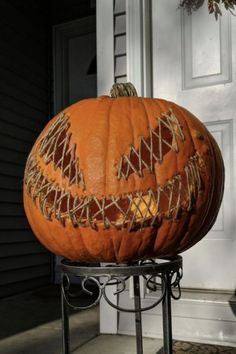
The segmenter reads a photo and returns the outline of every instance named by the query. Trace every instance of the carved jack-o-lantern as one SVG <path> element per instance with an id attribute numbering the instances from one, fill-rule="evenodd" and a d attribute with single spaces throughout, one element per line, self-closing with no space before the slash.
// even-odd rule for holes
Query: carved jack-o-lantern
<path id="1" fill-rule="evenodd" d="M 185 109 L 173 103 L 161 99 L 141 98 L 135 96 L 130 84 L 115 85 L 111 97 L 105 96 L 81 101 L 70 106 L 51 120 L 37 139 L 28 158 L 24 178 L 24 204 L 27 217 L 36 236 L 51 251 L 72 260 L 89 261 L 111 261 L 124 262 L 143 258 L 172 256 L 189 248 L 203 237 L 213 225 L 221 203 L 223 189 L 224 169 L 220 152 L 213 138 L 200 121 Z"/>

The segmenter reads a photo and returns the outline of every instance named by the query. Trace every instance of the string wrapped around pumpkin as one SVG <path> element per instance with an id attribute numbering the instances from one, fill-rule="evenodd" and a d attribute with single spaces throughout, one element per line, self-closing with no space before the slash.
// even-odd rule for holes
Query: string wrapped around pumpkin
<path id="1" fill-rule="evenodd" d="M 106 96 L 80 101 L 65 109 L 48 123 L 34 144 L 27 161 L 24 178 L 24 205 L 27 217 L 35 235 L 49 250 L 56 254 L 72 260 L 93 262 L 101 261 L 128 262 L 144 258 L 173 256 L 194 245 L 210 230 L 217 216 L 223 194 L 224 168 L 220 151 L 214 139 L 201 122 L 187 110 L 171 102 L 160 99 L 138 97 L 132 84 L 114 84 L 110 97 Z"/>

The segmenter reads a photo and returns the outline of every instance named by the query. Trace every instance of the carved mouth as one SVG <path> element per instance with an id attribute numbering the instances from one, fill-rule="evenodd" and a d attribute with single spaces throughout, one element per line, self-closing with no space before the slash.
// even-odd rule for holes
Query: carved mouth
<path id="1" fill-rule="evenodd" d="M 197 153 L 188 159 L 189 160 L 183 171 L 177 174 L 167 181 L 164 186 L 157 186 L 156 190 L 149 189 L 145 192 L 137 191 L 120 196 L 110 196 L 99 199 L 95 196 L 77 196 L 59 186 L 55 181 L 47 179 L 43 174 L 33 154 L 29 156 L 27 163 L 24 181 L 28 194 L 44 217 L 51 221 L 54 218 L 60 222 L 65 226 L 66 223 L 71 223 L 73 227 L 90 227 L 96 230 L 100 225 L 106 229 L 113 227 L 117 229 L 127 228 L 131 231 L 142 227 L 153 226 L 157 224 L 164 218 L 178 219 L 183 212 L 190 211 L 194 206 L 198 193 L 202 186 L 199 170 L 200 157 Z"/>
<path id="2" fill-rule="evenodd" d="M 66 177 L 69 186 L 74 185 L 85 190 L 85 181 L 79 164 L 79 160 L 76 156 L 76 145 L 71 143 L 71 138 L 69 118 L 63 111 L 54 122 L 32 151 L 27 161 L 24 179 L 27 193 L 45 218 L 49 220 L 56 219 L 63 225 L 69 223 L 74 227 L 89 227 L 96 229 L 101 226 L 106 229 L 113 227 L 118 229 L 127 228 L 131 231 L 139 228 L 156 225 L 164 218 L 178 219 L 183 212 L 190 211 L 193 207 L 199 191 L 202 187 L 200 175 L 200 157 L 197 153 L 189 158 L 188 162 L 183 171 L 176 174 L 163 186 L 157 186 L 156 190 L 150 189 L 143 191 L 133 191 L 124 195 L 104 197 L 100 199 L 93 195 L 89 196 L 78 196 L 63 188 L 54 180 L 46 178 L 43 173 L 36 158 L 37 152 L 46 165 L 51 163 L 55 170 L 59 168 L 62 178 Z M 178 143 L 184 141 L 183 129 L 170 108 L 167 113 L 162 113 L 157 120 L 157 127 L 149 129 L 149 136 L 145 138 L 141 136 L 138 147 L 130 146 L 127 154 L 122 156 L 118 164 L 117 179 L 127 179 L 133 173 L 142 177 L 144 168 L 153 174 L 155 162 L 162 163 L 165 154 L 172 150 L 178 153 L 179 148 Z"/>

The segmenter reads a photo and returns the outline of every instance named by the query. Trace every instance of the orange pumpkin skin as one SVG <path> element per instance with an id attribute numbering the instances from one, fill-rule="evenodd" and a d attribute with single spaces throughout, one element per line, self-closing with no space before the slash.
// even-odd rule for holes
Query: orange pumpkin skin
<path id="1" fill-rule="evenodd" d="M 24 205 L 26 214 L 33 231 L 42 244 L 51 251 L 68 259 L 88 262 L 101 261 L 129 262 L 150 257 L 162 257 L 173 256 L 191 247 L 207 233 L 215 221 L 222 200 L 224 179 L 224 168 L 220 151 L 214 139 L 200 121 L 185 109 L 171 102 L 159 99 L 132 97 L 111 98 L 106 96 L 80 101 L 67 108 L 48 123 L 36 141 L 28 158 L 25 171 L 24 184 Z"/>

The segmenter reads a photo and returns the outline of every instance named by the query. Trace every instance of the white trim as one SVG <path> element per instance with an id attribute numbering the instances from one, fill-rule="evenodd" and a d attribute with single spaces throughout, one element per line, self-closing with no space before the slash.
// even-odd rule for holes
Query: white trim
<path id="1" fill-rule="evenodd" d="M 126 8 L 127 42 L 127 80 L 133 83 L 136 88 L 139 95 L 148 97 L 152 97 L 152 80 L 151 49 L 151 0 L 126 0 Z"/>
<path id="2" fill-rule="evenodd" d="M 103 0 L 97 0 L 96 7 L 97 5 L 97 70 L 97 95 L 109 95 L 112 86 L 114 82 L 114 12 L 113 1 Z"/>
<path id="3" fill-rule="evenodd" d="M 176 301 L 172 300 L 172 307 L 173 337 L 177 340 L 181 340 L 221 345 L 227 345 L 236 347 L 235 329 L 236 323 L 235 317 L 236 305 L 236 298 L 234 294 L 216 292 L 190 291 L 184 289 L 180 300 Z M 151 311 L 143 312 L 142 316 L 143 322 L 143 335 L 147 337 L 156 338 L 163 338 L 162 323 L 162 307 L 160 305 Z M 118 334 L 135 335 L 135 328 L 133 318 L 127 313 L 120 313 L 120 322 Z M 129 292 L 125 291 L 120 302 L 120 306 L 129 307 L 133 306 L 133 300 L 129 296 Z M 157 300 L 155 293 L 151 293 L 142 302 L 142 307 L 149 306 Z"/>
<path id="4" fill-rule="evenodd" d="M 112 86 L 114 82 L 114 6 L 113 1 L 107 0 L 97 0 L 96 4 L 97 20 L 97 95 L 109 95 Z M 104 299 L 101 299 L 100 304 L 100 333 L 112 334 L 116 334 L 118 330 L 118 316 L 117 311 L 110 306 Z M 113 303 L 117 305 L 117 298 L 114 294 L 116 290 L 116 286 L 109 286 L 106 294 Z"/>

